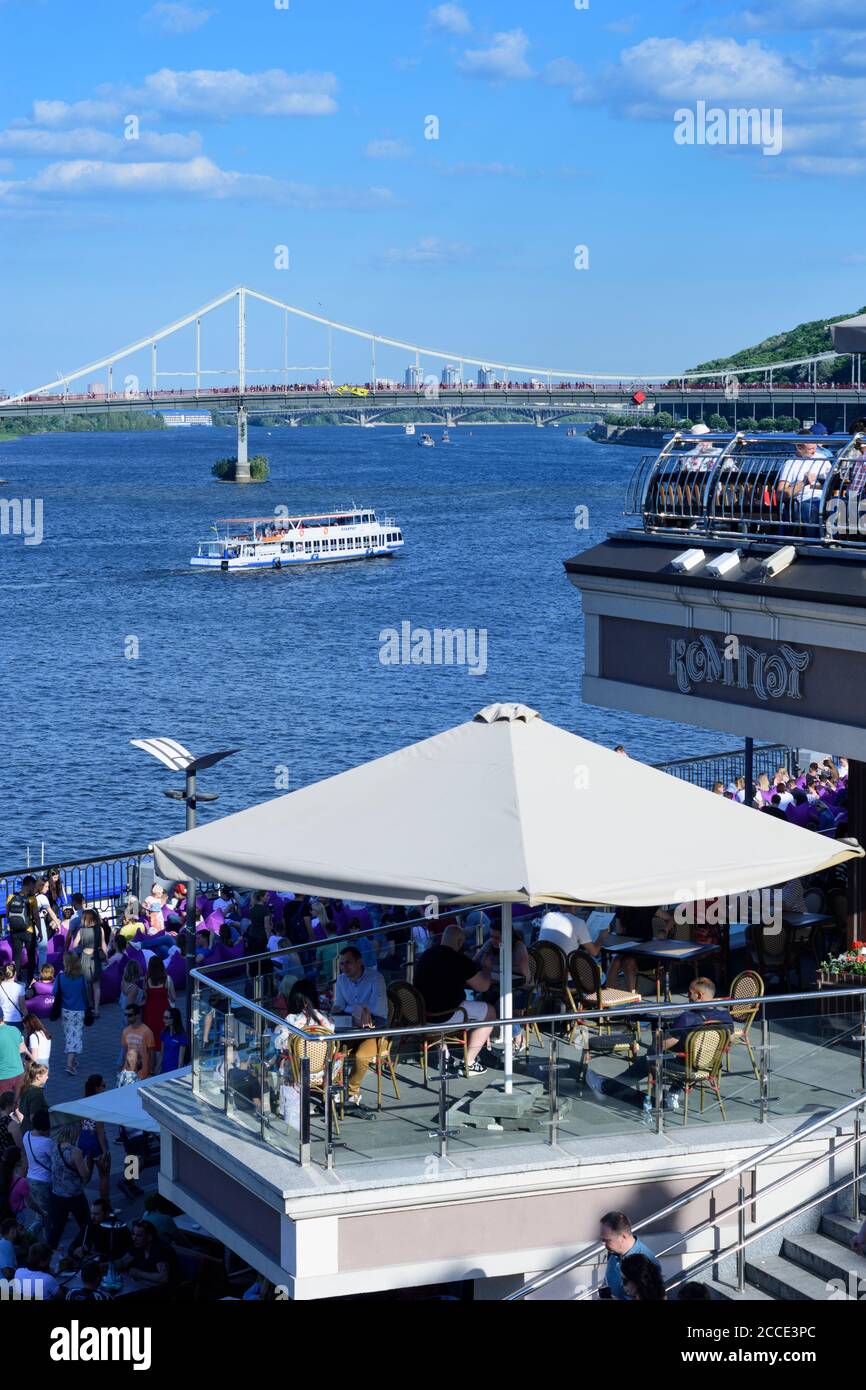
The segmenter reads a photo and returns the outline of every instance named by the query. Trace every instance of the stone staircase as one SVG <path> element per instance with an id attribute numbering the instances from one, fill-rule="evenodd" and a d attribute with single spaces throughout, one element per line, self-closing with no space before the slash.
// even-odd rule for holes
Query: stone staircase
<path id="1" fill-rule="evenodd" d="M 860 1222 L 838 1214 L 822 1216 L 818 1232 L 784 1237 L 778 1255 L 747 1257 L 745 1269 L 746 1285 L 742 1294 L 728 1284 L 705 1280 L 718 1298 L 737 1301 L 814 1301 L 866 1299 L 866 1258 L 856 1255 L 851 1248 L 851 1240 L 860 1228 Z M 866 1210 L 866 1198 L 861 1198 L 861 1210 Z"/>

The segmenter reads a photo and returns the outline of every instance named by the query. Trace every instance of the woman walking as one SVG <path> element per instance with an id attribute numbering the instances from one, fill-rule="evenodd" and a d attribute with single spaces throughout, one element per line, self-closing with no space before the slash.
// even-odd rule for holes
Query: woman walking
<path id="1" fill-rule="evenodd" d="M 27 1013 L 24 1018 L 23 1031 L 26 1048 L 32 1060 L 43 1064 L 49 1068 L 52 1041 L 51 1036 L 42 1018 L 33 1013 Z"/>
<path id="2" fill-rule="evenodd" d="M 24 1173 L 28 1184 L 28 1204 L 39 1220 L 30 1229 L 29 1234 L 32 1239 L 44 1239 L 48 1228 L 51 1187 L 51 1161 L 50 1118 L 47 1109 L 40 1109 L 33 1114 L 29 1131 L 23 1135 L 22 1146 L 26 1165 Z"/>
<path id="3" fill-rule="evenodd" d="M 153 1035 L 160 1038 L 160 1060 L 158 1071 L 163 1074 L 176 1070 L 184 1066 L 189 1049 L 189 1039 L 184 1027 L 180 1010 L 176 1006 L 165 1009 L 162 1031 Z"/>
<path id="4" fill-rule="evenodd" d="M 77 1072 L 78 1058 L 83 1050 L 83 1035 L 85 1015 L 88 1007 L 87 991 L 80 958 L 70 950 L 63 956 L 63 969 L 57 980 L 53 1014 L 58 1010 L 63 1024 L 67 1075 L 74 1076 Z"/>
<path id="5" fill-rule="evenodd" d="M 145 985 L 145 996 L 142 1014 L 143 1025 L 149 1028 L 155 1039 L 159 1038 L 163 1030 L 163 1020 L 167 1009 L 175 1003 L 175 991 L 173 982 L 167 975 L 164 964 L 158 957 L 153 956 L 148 963 Z"/>
<path id="6" fill-rule="evenodd" d="M 10 1024 L 20 1032 L 22 1028 L 24 1009 L 25 985 L 18 982 L 14 964 L 10 962 L 3 967 L 0 982 L 0 1011 L 6 1024 Z"/>
<path id="7" fill-rule="evenodd" d="M 0 1016 L 0 1094 L 12 1092 L 16 1101 L 24 1076 L 24 1065 L 31 1059 L 18 1028 L 8 1025 Z"/>
<path id="8" fill-rule="evenodd" d="M 84 1156 L 78 1145 L 79 1121 L 71 1121 L 58 1129 L 51 1150 L 51 1192 L 49 1202 L 49 1228 L 46 1241 L 55 1251 L 58 1247 L 70 1215 L 74 1218 L 79 1229 L 79 1239 L 83 1240 L 89 1221 L 89 1208 L 84 1189 L 92 1174 L 93 1160 Z"/>
<path id="9" fill-rule="evenodd" d="M 86 909 L 83 914 L 81 925 L 68 943 L 68 950 L 80 953 L 83 978 L 87 987 L 89 1001 L 95 1018 L 99 1017 L 101 989 L 100 982 L 103 962 L 106 957 L 106 941 L 101 921 L 97 912 L 92 909 Z"/>
<path id="10" fill-rule="evenodd" d="M 111 1154 L 105 1132 L 105 1124 L 101 1121 L 90 1119 L 83 1119 L 77 1145 L 86 1159 L 90 1157 L 99 1176 L 99 1184 L 100 1196 L 110 1208 L 110 1184 Z M 99 1074 L 92 1074 L 85 1083 L 84 1097 L 89 1098 L 105 1093 L 107 1086 L 103 1076 Z"/>
<path id="11" fill-rule="evenodd" d="M 39 1110 L 49 1108 L 45 1092 L 49 1071 L 48 1067 L 42 1063 L 31 1061 L 26 1068 L 24 1081 L 19 1094 L 18 1106 L 21 1117 L 22 1133 L 26 1133 L 32 1126 L 33 1115 Z"/>

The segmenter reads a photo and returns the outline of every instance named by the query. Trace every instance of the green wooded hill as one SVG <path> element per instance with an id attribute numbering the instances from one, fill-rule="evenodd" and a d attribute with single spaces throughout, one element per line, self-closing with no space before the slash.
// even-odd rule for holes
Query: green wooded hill
<path id="1" fill-rule="evenodd" d="M 802 323 L 790 330 L 778 333 L 753 346 L 741 350 L 727 357 L 704 362 L 686 370 L 697 371 L 723 370 L 801 358 L 833 350 L 829 325 L 866 312 L 865 307 L 846 312 L 835 317 Z M 851 357 L 845 356 L 818 365 L 818 381 L 837 381 L 841 384 L 851 383 Z M 811 374 L 809 367 L 801 367 L 774 374 L 774 382 L 807 380 Z"/>

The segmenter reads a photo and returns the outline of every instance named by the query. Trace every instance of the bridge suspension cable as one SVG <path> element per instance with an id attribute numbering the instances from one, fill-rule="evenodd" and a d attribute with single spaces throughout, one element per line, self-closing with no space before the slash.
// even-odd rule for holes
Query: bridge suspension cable
<path id="1" fill-rule="evenodd" d="M 334 331 L 369 341 L 375 378 L 375 349 L 377 344 L 402 350 L 414 355 L 417 370 L 423 357 L 460 364 L 461 376 L 464 365 L 507 374 L 587 383 L 638 384 L 671 381 L 699 381 L 703 379 L 736 378 L 760 372 L 770 372 L 828 361 L 843 355 L 832 351 L 805 358 L 732 368 L 719 368 L 702 372 L 593 373 L 573 368 L 565 369 L 524 365 L 474 357 L 462 352 L 448 352 L 354 327 L 239 285 L 165 327 L 74 371 L 64 373 L 51 382 L 3 399 L 3 407 L 61 388 L 66 391 L 70 383 L 125 359 L 136 353 L 151 348 L 152 395 L 156 393 L 157 376 L 173 377 L 194 376 L 198 382 L 202 376 L 237 375 L 241 394 L 245 390 L 248 377 L 273 372 L 286 376 L 291 370 L 323 370 L 319 368 L 291 368 L 287 361 L 287 330 L 284 334 L 284 362 L 279 369 L 252 368 L 247 365 L 247 300 L 254 299 L 283 312 L 287 326 L 289 315 L 326 327 L 328 331 L 328 371 L 332 369 L 331 337 Z M 201 319 L 233 300 L 237 299 L 237 362 L 231 367 L 208 369 L 201 368 Z M 195 328 L 194 370 L 157 372 L 156 348 L 158 343 L 193 324 Z"/>

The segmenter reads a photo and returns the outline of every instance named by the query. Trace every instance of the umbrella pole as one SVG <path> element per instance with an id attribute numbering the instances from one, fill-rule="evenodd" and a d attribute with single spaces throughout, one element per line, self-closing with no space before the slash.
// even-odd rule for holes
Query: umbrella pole
<path id="1" fill-rule="evenodd" d="M 502 903 L 501 912 L 500 995 L 500 1016 L 510 1019 L 513 1013 L 512 998 L 512 903 Z M 513 1089 L 513 1030 L 510 1022 L 504 1025 L 504 1050 L 505 1094 L 511 1096 Z"/>

